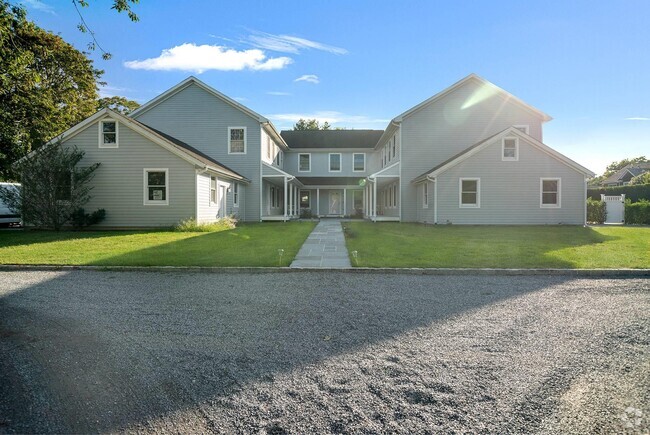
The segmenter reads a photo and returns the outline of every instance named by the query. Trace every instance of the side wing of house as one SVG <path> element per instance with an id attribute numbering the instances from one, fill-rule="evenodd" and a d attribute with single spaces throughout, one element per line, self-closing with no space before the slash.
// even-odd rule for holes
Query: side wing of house
<path id="1" fill-rule="evenodd" d="M 398 118 L 399 124 L 397 135 L 400 140 L 401 164 L 401 179 L 402 221 L 423 220 L 421 203 L 424 193 L 419 191 L 410 181 L 435 166 L 474 144 L 511 126 L 518 126 L 535 139 L 542 141 L 542 125 L 548 117 L 482 79 L 470 76 L 427 102 L 415 107 Z"/>
<path id="2" fill-rule="evenodd" d="M 469 224 L 585 224 L 586 179 L 593 174 L 545 146 L 535 146 L 535 139 L 519 134 L 510 129 L 504 133 L 490 139 L 476 151 L 452 166 L 435 175 L 435 182 L 425 182 L 431 192 L 428 208 L 420 212 L 429 222 L 433 221 L 432 212 L 436 214 L 438 223 Z M 507 148 L 516 144 L 516 148 L 504 151 L 504 140 Z M 424 188 L 424 182 L 417 186 L 420 193 Z"/>
<path id="3" fill-rule="evenodd" d="M 191 78 L 134 112 L 132 117 L 138 121 L 172 136 L 182 141 L 240 174 L 250 180 L 250 184 L 239 186 L 241 200 L 237 208 L 240 220 L 255 221 L 260 220 L 261 162 L 261 148 L 263 129 L 258 115 L 208 87 L 195 79 Z"/>

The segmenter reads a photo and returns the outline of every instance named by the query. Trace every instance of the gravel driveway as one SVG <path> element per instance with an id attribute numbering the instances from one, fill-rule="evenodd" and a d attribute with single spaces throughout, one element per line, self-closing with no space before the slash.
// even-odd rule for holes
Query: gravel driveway
<path id="1" fill-rule="evenodd" d="M 305 272 L 282 274 L 229 274 L 76 271 L 70 272 L 0 272 L 0 432 L 143 432 L 308 433 L 447 432 L 548 433 L 623 432 L 626 420 L 647 433 L 650 416 L 650 280 L 553 277 L 426 276 Z M 645 415 L 634 421 L 637 411 Z"/>

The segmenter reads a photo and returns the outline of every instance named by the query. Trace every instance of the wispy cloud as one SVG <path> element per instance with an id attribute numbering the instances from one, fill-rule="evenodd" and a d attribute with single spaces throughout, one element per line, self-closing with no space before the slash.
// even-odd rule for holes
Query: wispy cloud
<path id="1" fill-rule="evenodd" d="M 634 121 L 650 121 L 650 117 L 627 117 L 629 118 L 625 118 L 625 120 Z"/>
<path id="2" fill-rule="evenodd" d="M 36 10 L 54 15 L 56 14 L 54 7 L 39 0 L 21 0 L 20 2 L 28 8 Z"/>
<path id="3" fill-rule="evenodd" d="M 269 91 L 265 94 L 276 96 L 288 96 L 292 95 L 291 93 L 279 91 Z"/>
<path id="4" fill-rule="evenodd" d="M 248 101 L 248 99 L 244 97 L 233 97 L 233 99 L 237 101 L 242 102 Z"/>
<path id="5" fill-rule="evenodd" d="M 131 89 L 107 85 L 99 87 L 99 96 L 103 98 L 105 97 L 120 96 L 125 96 L 125 94 L 132 91 Z"/>
<path id="6" fill-rule="evenodd" d="M 294 61 L 288 57 L 267 58 L 265 52 L 258 49 L 238 50 L 216 45 L 197 45 L 193 43 L 186 43 L 178 46 L 163 50 L 160 56 L 143 60 L 124 61 L 126 68 L 152 70 L 173 70 L 190 71 L 199 74 L 209 70 L 231 71 L 250 70 L 264 71 L 282 69 Z"/>
<path id="7" fill-rule="evenodd" d="M 384 119 L 374 118 L 364 115 L 352 115 L 334 111 L 317 111 L 309 113 L 289 113 L 271 114 L 266 116 L 277 124 L 280 128 L 289 127 L 301 119 L 316 119 L 320 122 L 327 122 L 333 125 L 335 124 L 342 127 L 355 128 L 375 128 L 379 127 L 383 128 L 389 121 L 389 119 Z"/>
<path id="8" fill-rule="evenodd" d="M 309 75 L 303 75 L 295 79 L 294 82 L 299 82 L 304 81 L 309 83 L 318 84 L 319 82 L 319 78 L 317 75 L 311 74 L 307 74 Z"/>
<path id="9" fill-rule="evenodd" d="M 286 35 L 275 35 L 263 32 L 255 31 L 245 41 L 256 47 L 272 51 L 287 53 L 296 54 L 303 50 L 310 49 L 325 51 L 334 54 L 341 55 L 349 53 L 346 49 L 298 37 Z"/>

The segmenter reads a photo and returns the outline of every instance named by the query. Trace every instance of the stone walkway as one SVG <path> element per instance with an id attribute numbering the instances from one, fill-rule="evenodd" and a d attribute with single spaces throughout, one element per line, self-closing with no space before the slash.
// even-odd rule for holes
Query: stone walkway
<path id="1" fill-rule="evenodd" d="M 323 219 L 317 225 L 305 241 L 290 267 L 295 268 L 305 267 L 316 268 L 351 268 L 340 219 Z"/>

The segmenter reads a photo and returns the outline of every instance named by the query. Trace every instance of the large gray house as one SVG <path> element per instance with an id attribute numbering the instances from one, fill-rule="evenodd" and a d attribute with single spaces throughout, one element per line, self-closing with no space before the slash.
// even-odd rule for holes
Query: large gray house
<path id="1" fill-rule="evenodd" d="M 85 161 L 101 163 L 94 180 L 93 198 L 86 208 L 105 208 L 108 214 L 102 225 L 112 227 L 169 226 L 187 217 L 208 222 L 233 213 L 242 221 L 288 220 L 298 217 L 303 208 L 318 216 L 359 216 L 375 221 L 404 221 L 430 223 L 481 224 L 584 224 L 587 181 L 594 173 L 542 143 L 542 125 L 552 118 L 489 82 L 473 74 L 394 118 L 384 130 L 278 131 L 269 120 L 191 76 L 138 109 L 127 117 L 105 108 L 56 138 L 85 152 Z"/>

